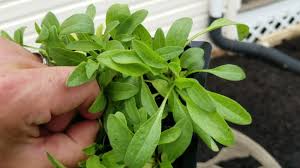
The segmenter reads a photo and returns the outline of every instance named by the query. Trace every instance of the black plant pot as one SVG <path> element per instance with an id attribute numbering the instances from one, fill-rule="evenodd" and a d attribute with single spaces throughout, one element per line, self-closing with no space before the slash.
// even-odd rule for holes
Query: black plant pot
<path id="1" fill-rule="evenodd" d="M 173 163 L 173 167 L 176 168 L 196 168 L 197 162 L 197 152 L 198 140 L 199 142 L 198 136 L 194 134 L 190 145 L 181 157 L 180 157 Z M 204 65 L 204 69 L 207 69 L 209 66 L 210 58 L 212 47 L 210 43 L 202 41 L 193 41 L 189 47 L 186 48 L 193 47 L 198 47 L 203 49 L 204 51 L 204 59 L 205 63 Z M 206 87 L 206 82 L 207 74 L 205 73 L 197 73 L 192 76 L 192 77 L 198 80 L 198 81 L 202 86 Z"/>

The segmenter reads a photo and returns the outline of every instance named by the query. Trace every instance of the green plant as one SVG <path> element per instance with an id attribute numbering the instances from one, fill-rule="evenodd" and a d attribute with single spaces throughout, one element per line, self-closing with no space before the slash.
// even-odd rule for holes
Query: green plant
<path id="1" fill-rule="evenodd" d="M 194 73 L 210 73 L 227 80 L 238 81 L 246 78 L 243 70 L 237 66 L 228 64 L 211 69 L 203 69 L 204 61 L 203 55 L 204 51 L 200 48 L 186 48 L 192 40 L 205 33 L 224 26 L 236 25 L 240 40 L 248 35 L 248 28 L 245 24 L 236 23 L 224 18 L 215 21 L 205 30 L 188 39 L 189 34 L 192 27 L 192 18 L 182 18 L 175 21 L 165 37 L 163 30 L 158 28 L 153 38 L 145 27 L 141 24 L 147 15 L 147 10 L 141 10 L 131 13 L 127 4 L 114 4 L 108 10 L 106 16 L 106 28 L 101 24 L 95 31 L 93 20 L 96 10 L 94 5 L 90 5 L 85 13 L 75 14 L 60 23 L 54 14 L 50 12 L 44 17 L 41 25 L 35 24 L 35 28 L 38 35 L 36 42 L 40 44 L 39 48 L 23 45 L 23 37 L 24 27 L 16 30 L 13 38 L 2 30 L 1 36 L 14 41 L 25 47 L 37 50 L 44 56 L 50 66 L 77 66 L 66 82 L 67 87 L 75 87 L 94 80 L 98 81 L 101 90 L 95 101 L 88 110 L 92 113 L 105 112 L 102 120 L 104 127 L 96 142 L 83 151 L 90 157 L 85 161 L 78 164 L 83 168 L 104 168 L 127 167 L 131 168 L 152 167 L 168 168 L 183 153 L 190 144 L 193 133 L 197 134 L 213 151 L 219 151 L 216 141 L 226 146 L 234 143 L 234 137 L 226 121 L 242 125 L 251 124 L 251 117 L 242 106 L 233 100 L 224 96 L 208 91 L 194 79 L 189 76 Z M 49 159 L 54 166 L 60 168 L 65 167 L 48 154 Z M 174 119 L 174 125 L 165 125 L 164 119 L 168 116 Z M 110 143 L 105 143 L 108 137 Z M 158 102 L 159 98 L 164 99 Z"/>

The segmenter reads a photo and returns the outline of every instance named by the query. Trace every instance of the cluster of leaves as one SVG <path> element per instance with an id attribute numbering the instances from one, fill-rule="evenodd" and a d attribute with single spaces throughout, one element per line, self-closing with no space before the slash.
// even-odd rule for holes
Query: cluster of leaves
<path id="1" fill-rule="evenodd" d="M 233 134 L 226 121 L 242 125 L 251 124 L 251 118 L 244 108 L 232 99 L 219 94 L 208 91 L 194 79 L 189 76 L 194 73 L 210 73 L 228 80 L 237 81 L 246 78 L 243 70 L 237 66 L 228 64 L 211 69 L 203 69 L 204 63 L 204 50 L 196 47 L 192 48 L 187 47 L 192 40 L 209 31 L 228 25 L 236 25 L 240 39 L 247 37 L 249 27 L 223 18 L 215 21 L 205 30 L 188 39 L 192 26 L 192 18 L 182 18 L 175 21 L 165 36 L 163 30 L 158 28 L 153 38 L 142 24 L 147 15 L 147 10 L 141 10 L 131 13 L 127 4 L 114 4 L 108 10 L 106 16 L 106 28 L 101 24 L 95 31 L 93 20 L 95 16 L 96 10 L 94 5 L 90 5 L 85 13 L 75 14 L 60 23 L 54 14 L 50 12 L 45 16 L 40 26 L 35 24 L 36 31 L 38 35 L 36 42 L 41 44 L 39 51 L 47 60 L 49 65 L 64 66 L 77 66 L 68 79 L 66 85 L 70 87 L 75 87 L 94 80 L 98 81 L 101 90 L 95 101 L 88 110 L 92 113 L 104 112 L 103 122 L 104 128 L 96 143 L 88 147 L 83 151 L 90 157 L 78 165 L 83 168 L 116 168 L 127 167 L 131 168 L 154 167 L 169 168 L 176 159 L 184 153 L 191 141 L 194 132 L 211 150 L 219 151 L 216 141 L 226 146 L 233 144 L 234 140 Z M 25 28 L 17 29 L 13 39 L 2 30 L 2 36 L 15 41 L 25 47 L 22 36 Z M 49 155 L 50 161 L 58 168 L 65 167 Z M 170 118 L 175 122 L 164 122 L 166 118 Z"/>

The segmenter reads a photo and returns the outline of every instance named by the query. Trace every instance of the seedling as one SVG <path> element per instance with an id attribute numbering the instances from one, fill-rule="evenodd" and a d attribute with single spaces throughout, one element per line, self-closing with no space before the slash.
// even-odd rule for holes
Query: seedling
<path id="1" fill-rule="evenodd" d="M 26 28 L 21 28 L 16 31 L 13 38 L 3 31 L 0 35 L 25 47 L 35 49 L 42 54 L 50 66 L 77 66 L 66 82 L 67 87 L 76 87 L 92 81 L 96 80 L 101 88 L 99 95 L 89 109 L 91 113 L 103 112 L 102 122 L 104 127 L 96 142 L 83 151 L 90 157 L 85 161 L 79 163 L 79 167 L 86 168 L 101 168 L 124 167 L 133 168 L 154 167 L 169 168 L 176 159 L 181 156 L 190 144 L 193 134 L 197 134 L 209 148 L 215 151 L 219 150 L 217 143 L 227 146 L 234 143 L 233 133 L 226 122 L 230 122 L 241 125 L 251 124 L 251 117 L 243 107 L 233 100 L 222 95 L 208 91 L 194 79 L 189 76 L 194 73 L 210 73 L 224 79 L 235 81 L 243 80 L 246 76 L 242 69 L 235 65 L 226 64 L 212 69 L 203 69 L 204 63 L 204 51 L 200 48 L 186 48 L 191 41 L 205 33 L 224 26 L 235 25 L 240 39 L 246 37 L 249 29 L 246 25 L 234 22 L 224 18 L 216 20 L 207 28 L 188 39 L 192 26 L 192 18 L 182 18 L 175 21 L 165 35 L 161 28 L 158 28 L 153 38 L 142 24 L 148 14 L 147 10 L 139 10 L 132 13 L 126 4 L 113 4 L 106 13 L 105 28 L 101 23 L 95 31 L 93 19 L 97 10 L 94 5 L 88 6 L 86 12 L 73 15 L 60 23 L 54 14 L 50 12 L 44 17 L 41 25 L 35 24 L 35 28 L 38 35 L 36 42 L 41 45 L 38 49 L 23 44 L 23 33 Z M 58 168 L 65 167 L 48 153 L 51 163 Z M 171 118 L 175 124 L 166 123 L 164 118 Z"/>

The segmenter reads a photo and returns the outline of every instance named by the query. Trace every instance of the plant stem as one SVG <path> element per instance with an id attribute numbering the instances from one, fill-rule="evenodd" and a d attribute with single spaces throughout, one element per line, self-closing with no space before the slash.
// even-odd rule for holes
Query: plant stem
<path id="1" fill-rule="evenodd" d="M 207 72 L 204 70 L 194 70 L 189 72 L 188 72 L 184 75 L 187 76 L 188 76 L 194 73 L 201 72 Z"/>
<path id="2" fill-rule="evenodd" d="M 210 29 L 207 29 L 203 30 L 197 33 L 190 38 L 185 44 L 185 46 L 186 46 L 192 42 L 193 40 L 202 35 L 210 31 Z"/>

